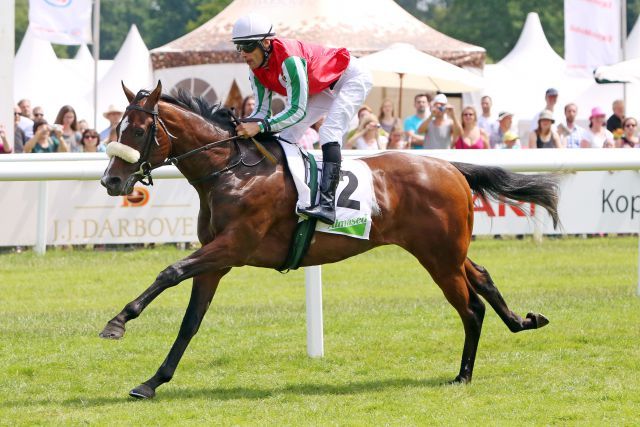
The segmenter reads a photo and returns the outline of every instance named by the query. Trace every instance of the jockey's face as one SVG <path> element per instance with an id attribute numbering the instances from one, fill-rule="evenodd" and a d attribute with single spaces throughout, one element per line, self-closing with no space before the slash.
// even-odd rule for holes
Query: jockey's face
<path id="1" fill-rule="evenodd" d="M 242 58 L 252 70 L 258 68 L 262 64 L 264 57 L 264 52 L 256 44 L 256 48 L 249 52 L 245 52 L 244 50 L 239 51 Z M 271 41 L 267 39 L 261 42 L 265 49 L 268 50 L 270 46 Z"/>

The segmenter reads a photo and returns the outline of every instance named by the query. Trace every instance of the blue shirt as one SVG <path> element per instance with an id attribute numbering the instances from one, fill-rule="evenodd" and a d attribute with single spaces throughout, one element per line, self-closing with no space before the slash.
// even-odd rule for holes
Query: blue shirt
<path id="1" fill-rule="evenodd" d="M 424 119 L 422 119 L 416 115 L 412 115 L 414 116 L 407 117 L 404 121 L 404 132 L 413 131 L 416 135 L 420 135 L 424 136 L 424 134 L 419 134 L 417 131 Z M 420 147 L 412 146 L 412 148 L 416 149 L 420 149 L 424 147 Z"/>

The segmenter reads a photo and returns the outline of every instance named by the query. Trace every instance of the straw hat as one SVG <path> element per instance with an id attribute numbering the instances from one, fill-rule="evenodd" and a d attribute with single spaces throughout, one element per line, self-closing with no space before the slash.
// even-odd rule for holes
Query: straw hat
<path id="1" fill-rule="evenodd" d="M 103 114 L 103 117 L 107 118 L 108 115 L 112 113 L 124 114 L 122 113 L 124 112 L 113 104 L 111 104 Z"/>

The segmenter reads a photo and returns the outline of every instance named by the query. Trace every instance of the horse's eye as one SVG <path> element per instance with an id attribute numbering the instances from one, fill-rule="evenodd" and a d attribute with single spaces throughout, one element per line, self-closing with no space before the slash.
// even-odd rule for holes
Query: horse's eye
<path id="1" fill-rule="evenodd" d="M 134 135 L 137 137 L 142 137 L 144 134 L 144 130 L 139 128 L 134 130 Z"/>

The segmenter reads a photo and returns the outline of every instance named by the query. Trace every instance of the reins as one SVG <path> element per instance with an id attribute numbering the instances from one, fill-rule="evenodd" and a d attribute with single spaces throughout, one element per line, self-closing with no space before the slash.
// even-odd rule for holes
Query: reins
<path id="1" fill-rule="evenodd" d="M 238 139 L 248 139 L 237 135 L 212 142 L 177 156 L 169 157 L 161 163 L 153 165 L 147 160 L 151 149 L 152 141 L 159 145 L 157 138 L 157 124 L 158 122 L 170 139 L 178 139 L 170 133 L 158 113 L 157 107 L 153 110 L 146 109 L 143 107 L 133 104 L 126 107 L 126 111 L 134 110 L 141 111 L 150 115 L 153 117 L 153 121 L 144 143 L 141 158 L 137 161 L 140 165 L 139 170 L 132 175 L 141 176 L 140 181 L 145 186 L 153 185 L 153 180 L 151 174 L 152 171 L 161 167 L 171 165 L 177 166 L 183 160 L 194 155 L 211 149 L 221 144 L 233 141 L 241 157 L 235 162 L 230 163 L 222 169 L 200 178 L 188 182 L 193 185 L 213 179 L 222 174 L 240 165 L 252 167 L 257 165 L 266 158 L 270 160 L 274 164 L 278 163 L 276 158 L 259 142 L 254 137 L 250 138 L 263 156 L 260 160 L 252 164 L 245 163 L 244 154 L 237 142 Z M 239 121 L 232 113 L 232 118 L 235 123 L 239 123 Z"/>

